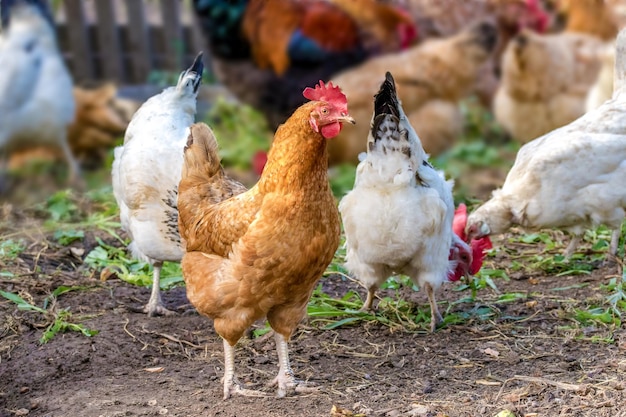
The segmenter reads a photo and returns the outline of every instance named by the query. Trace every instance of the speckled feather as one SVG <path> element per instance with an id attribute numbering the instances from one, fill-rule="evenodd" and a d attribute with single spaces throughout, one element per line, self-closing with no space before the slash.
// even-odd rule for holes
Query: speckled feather
<path id="1" fill-rule="evenodd" d="M 346 235 L 347 259 L 346 266 L 366 288 L 377 288 L 393 273 L 402 273 L 410 276 L 417 285 L 429 284 L 435 289 L 444 282 L 451 267 L 448 257 L 452 240 L 452 218 L 454 210 L 450 185 L 427 163 L 427 157 L 396 96 L 393 79 L 388 74 L 375 98 L 372 127 L 368 140 L 368 150 L 366 158 L 359 164 L 354 188 L 341 201 L 339 206 Z"/>
<path id="2" fill-rule="evenodd" d="M 134 115 L 126 131 L 123 145 L 115 149 L 112 170 L 112 181 L 114 194 L 119 207 L 122 226 L 129 234 L 132 240 L 129 248 L 135 257 L 151 263 L 158 261 L 178 261 L 182 258 L 183 250 L 178 230 L 178 215 L 177 208 L 178 188 L 183 160 L 183 149 L 187 139 L 189 127 L 194 121 L 196 109 L 196 97 L 202 71 L 201 55 L 194 62 L 199 73 L 192 71 L 193 66 L 182 73 L 177 86 L 168 88 L 145 102 Z"/>

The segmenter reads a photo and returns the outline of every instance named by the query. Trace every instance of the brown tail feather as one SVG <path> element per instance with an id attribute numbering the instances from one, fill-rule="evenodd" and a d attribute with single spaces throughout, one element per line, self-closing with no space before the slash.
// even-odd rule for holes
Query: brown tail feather
<path id="1" fill-rule="evenodd" d="M 221 171 L 221 161 L 218 150 L 218 145 L 215 137 L 211 129 L 205 123 L 196 123 L 190 127 L 190 132 L 184 152 L 184 162 L 182 172 L 182 179 L 190 177 L 207 180 L 212 177 L 217 173 Z"/>

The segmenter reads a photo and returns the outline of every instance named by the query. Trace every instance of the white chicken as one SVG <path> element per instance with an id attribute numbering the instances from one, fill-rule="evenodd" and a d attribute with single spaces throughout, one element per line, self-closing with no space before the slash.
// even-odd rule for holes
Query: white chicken
<path id="1" fill-rule="evenodd" d="M 427 156 L 416 133 L 410 124 L 397 98 L 393 77 L 387 71 L 386 78 L 375 98 L 374 113 L 367 145 L 367 156 L 358 164 L 354 188 L 341 201 L 339 205 L 346 236 L 347 255 L 346 266 L 367 289 L 368 293 L 363 309 L 370 309 L 376 289 L 393 273 L 407 274 L 414 283 L 425 289 L 430 303 L 431 313 L 431 331 L 435 331 L 436 325 L 443 320 L 436 303 L 434 293 L 456 266 L 449 261 L 453 241 L 452 222 L 454 214 L 454 205 L 450 184 L 428 163 Z M 467 246 L 457 238 L 455 242 L 464 245 L 464 252 L 470 255 Z"/>
<path id="2" fill-rule="evenodd" d="M 76 183 L 79 178 L 79 167 L 69 147 L 67 135 L 68 127 L 75 117 L 75 103 L 72 88 L 72 79 L 58 48 L 54 29 L 38 7 L 25 3 L 18 3 L 12 7 L 8 28 L 2 32 L 0 39 L 0 124 L 0 150 L 9 153 L 17 146 L 40 145 L 53 145 L 61 148 L 69 166 L 69 182 Z"/>
<path id="3" fill-rule="evenodd" d="M 181 73 L 177 84 L 150 98 L 136 112 L 127 128 L 123 145 L 115 149 L 112 170 L 113 191 L 120 210 L 120 216 L 123 229 L 127 231 L 132 241 L 128 247 L 133 256 L 153 265 L 153 285 L 150 299 L 143 311 L 150 316 L 172 314 L 164 307 L 160 293 L 160 272 L 164 261 L 180 261 L 184 253 L 178 229 L 177 190 L 183 163 L 183 150 L 189 134 L 189 127 L 194 123 L 198 91 L 203 73 L 202 52 L 195 59 L 191 67 Z"/>
<path id="4" fill-rule="evenodd" d="M 612 42 L 602 47 L 600 54 L 599 53 L 602 65 L 595 83 L 588 92 L 585 105 L 586 111 L 589 111 L 598 107 L 607 100 L 612 97 L 613 89 L 613 84 L 615 61 L 615 46 Z"/>
<path id="5" fill-rule="evenodd" d="M 614 230 L 608 252 L 615 256 L 620 236 L 620 230 L 626 211 L 626 188 L 623 183 L 626 176 L 626 31 L 622 30 L 618 36 L 615 69 L 615 85 L 612 99 L 567 125 L 551 132 L 524 145 L 519 151 L 514 165 L 509 172 L 501 189 L 494 191 L 492 198 L 469 216 L 466 228 L 469 238 L 473 238 L 502 233 L 514 224 L 530 229 L 559 228 L 569 232 L 574 236 L 565 252 L 566 258 L 573 254 L 585 230 L 603 224 Z"/>

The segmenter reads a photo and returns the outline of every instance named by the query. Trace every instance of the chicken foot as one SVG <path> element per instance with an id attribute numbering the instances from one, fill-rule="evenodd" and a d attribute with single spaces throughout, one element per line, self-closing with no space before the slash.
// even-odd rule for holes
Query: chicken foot
<path id="1" fill-rule="evenodd" d="M 296 379 L 290 365 L 288 353 L 288 345 L 283 335 L 282 335 L 277 332 L 275 334 L 275 338 L 279 363 L 279 370 L 278 374 L 270 384 L 271 386 L 278 385 L 277 394 L 278 399 L 287 396 L 287 390 L 293 390 L 298 393 L 313 392 L 317 392 L 319 387 L 310 386 L 304 381 Z"/>
<path id="2" fill-rule="evenodd" d="M 574 235 L 571 240 L 565 251 L 564 256 L 565 259 L 570 259 L 572 255 L 573 255 L 579 244 L 581 240 L 581 236 L 577 235 Z"/>
<path id="3" fill-rule="evenodd" d="M 245 396 L 260 397 L 265 397 L 268 395 L 263 392 L 254 390 L 246 389 L 242 387 L 235 377 L 234 364 L 235 348 L 228 343 L 225 339 L 223 339 L 225 371 L 223 379 L 224 389 L 224 395 L 223 399 L 226 400 L 230 398 L 233 394 Z"/>
<path id="4" fill-rule="evenodd" d="M 80 191 L 82 191 L 87 187 L 82 176 L 81 169 L 69 146 L 68 142 L 64 140 L 61 143 L 61 147 L 69 169 L 68 179 L 68 183 Z M 64 138 L 66 138 L 68 134 L 64 134 Z"/>
<path id="5" fill-rule="evenodd" d="M 430 330 L 432 334 L 436 329 L 437 325 L 443 322 L 443 317 L 440 312 L 437 305 L 434 293 L 434 290 L 430 283 L 425 283 L 424 288 L 427 294 L 429 300 L 431 311 L 431 319 Z"/>
<path id="6" fill-rule="evenodd" d="M 619 241 L 621 234 L 621 226 L 613 230 L 609 250 L 609 255 L 615 257 L 617 253 L 619 242 Z"/>
<path id="7" fill-rule="evenodd" d="M 163 304 L 160 292 L 160 273 L 162 268 L 163 262 L 155 262 L 153 265 L 153 282 L 150 299 L 143 309 L 143 312 L 147 314 L 150 318 L 159 315 L 166 316 L 171 315 L 175 315 L 176 313 L 172 311 L 167 309 Z"/>
<path id="8" fill-rule="evenodd" d="M 367 297 L 363 305 L 359 311 L 369 311 L 372 307 L 372 306 L 377 288 L 377 287 L 373 286 L 369 288 L 368 289 Z"/>

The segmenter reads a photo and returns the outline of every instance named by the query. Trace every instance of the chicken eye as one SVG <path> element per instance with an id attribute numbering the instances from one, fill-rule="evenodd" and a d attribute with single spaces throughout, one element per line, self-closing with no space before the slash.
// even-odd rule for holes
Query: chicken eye
<path id="1" fill-rule="evenodd" d="M 326 108 L 322 108 L 321 112 L 323 115 L 327 115 L 329 112 L 330 111 Z"/>

